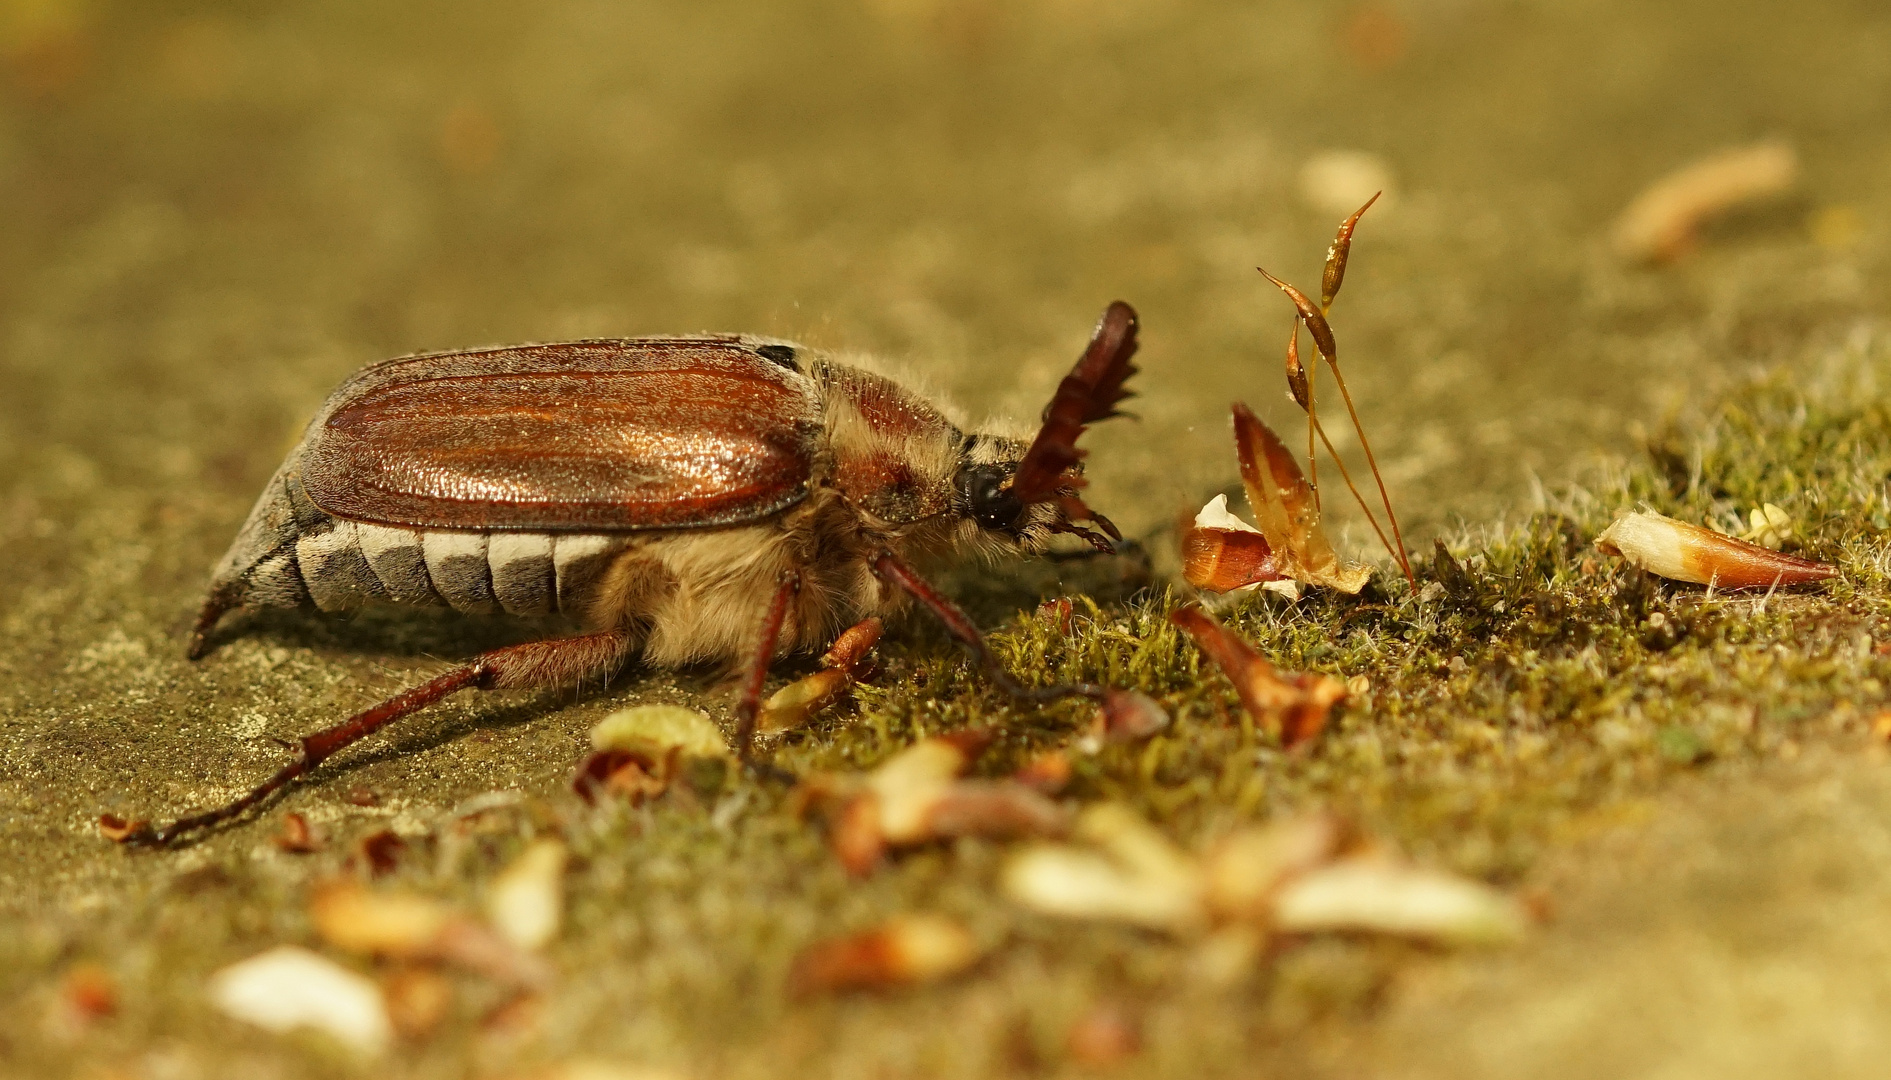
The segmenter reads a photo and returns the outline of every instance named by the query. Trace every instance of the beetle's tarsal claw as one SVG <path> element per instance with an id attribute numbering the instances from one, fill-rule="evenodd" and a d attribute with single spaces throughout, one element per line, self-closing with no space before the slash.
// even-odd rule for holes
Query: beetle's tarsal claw
<path id="1" fill-rule="evenodd" d="M 1080 537 L 1100 554 L 1111 555 L 1116 553 L 1116 549 L 1109 538 L 1079 525 L 1066 524 L 1051 527 L 1052 532 Z M 1113 525 L 1108 525 L 1109 531 L 1118 540 L 1122 539 Z M 1099 523 L 1104 520 L 1098 517 Z"/>
<path id="2" fill-rule="evenodd" d="M 223 615 L 236 606 L 236 598 L 232 590 L 220 587 L 212 591 L 203 604 L 194 622 L 187 644 L 186 657 L 191 660 L 200 659 L 210 651 L 209 638 Z"/>

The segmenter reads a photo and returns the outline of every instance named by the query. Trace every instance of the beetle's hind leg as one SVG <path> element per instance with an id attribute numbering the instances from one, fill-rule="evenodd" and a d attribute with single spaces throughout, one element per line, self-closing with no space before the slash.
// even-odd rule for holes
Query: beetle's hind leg
<path id="1" fill-rule="evenodd" d="M 499 690 L 573 685 L 588 679 L 612 675 L 623 665 L 635 641 L 630 631 L 619 629 L 581 636 L 511 646 L 482 653 L 467 664 L 392 697 L 339 723 L 298 740 L 297 757 L 256 788 L 222 807 L 178 820 L 164 828 L 138 827 L 124 837 L 126 842 L 167 846 L 183 836 L 234 819 L 317 767 L 327 758 L 384 727 L 462 689 Z M 204 609 L 210 613 L 216 594 Z"/>

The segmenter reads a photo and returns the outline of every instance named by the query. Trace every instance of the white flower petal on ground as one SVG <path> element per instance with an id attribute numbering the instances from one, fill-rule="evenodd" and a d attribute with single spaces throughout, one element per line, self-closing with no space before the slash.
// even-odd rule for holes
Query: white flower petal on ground
<path id="1" fill-rule="evenodd" d="M 212 975 L 207 991 L 220 1012 L 280 1034 L 306 1026 L 323 1032 L 361 1053 L 376 1056 L 386 1049 L 393 1033 L 381 990 L 373 981 L 302 947 L 283 945 L 224 968 Z"/>
<path id="2" fill-rule="evenodd" d="M 1521 939 L 1529 920 L 1517 900 L 1484 884 L 1451 874 L 1382 857 L 1362 856 L 1338 861 L 1295 877 L 1282 887 L 1273 904 L 1273 927 L 1284 932 L 1368 931 L 1412 937 L 1450 944 L 1502 944 Z"/>
<path id="3" fill-rule="evenodd" d="M 594 751 L 600 752 L 617 749 L 637 749 L 653 745 L 661 749 L 678 748 L 685 757 L 726 757 L 730 753 L 721 730 L 702 711 L 671 705 L 644 705 L 617 711 L 607 716 L 591 729 L 590 736 Z"/>
<path id="4" fill-rule="evenodd" d="M 522 949 L 539 950 L 554 939 L 560 926 L 563 904 L 563 877 L 567 855 L 564 845 L 555 840 L 538 840 L 531 845 L 491 882 L 484 906 L 489 920 L 503 938 Z"/>

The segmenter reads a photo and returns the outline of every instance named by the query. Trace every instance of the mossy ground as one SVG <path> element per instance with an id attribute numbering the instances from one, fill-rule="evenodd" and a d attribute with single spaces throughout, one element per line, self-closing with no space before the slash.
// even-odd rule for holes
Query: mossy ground
<path id="1" fill-rule="evenodd" d="M 1067 1025 L 1105 999 L 1143 1018 L 1145 1048 L 1123 1072 L 1367 1074 L 1374 1062 L 1463 1076 L 1469 1034 L 1561 1025 L 1535 1057 L 1489 1057 L 1484 1075 L 1625 1075 L 1669 1045 L 1665 1076 L 1813 1072 L 1820 1048 L 1850 1047 L 1856 1076 L 1881 1072 L 1891 942 L 1871 935 L 1891 880 L 1891 787 L 1869 751 L 1886 662 L 1882 390 L 1891 260 L 1891 69 L 1883 5 L 1570 2 L 903 0 L 531 0 L 451 6 L 332 0 L 34 0 L 0 16 L 0 1026 L 0 1073 L 98 1078 L 516 1074 L 582 1054 L 716 1075 L 1068 1073 Z M 899 359 L 971 415 L 1034 416 L 1105 302 L 1122 296 L 1144 316 L 1137 424 L 1110 422 L 1088 435 L 1094 503 L 1159 552 L 1153 577 L 1126 560 L 1024 564 L 951 582 L 1020 672 L 1142 685 L 1176 713 L 1168 734 L 1080 760 L 1072 801 L 1127 800 L 1185 846 L 1287 810 L 1329 805 L 1429 861 L 1545 895 L 1559 917 L 1515 951 L 1450 955 L 1372 939 L 1305 941 L 1226 984 L 1191 941 L 1026 916 L 993 890 L 998 844 L 916 850 L 865 882 L 847 880 L 781 787 L 702 778 L 649 807 L 590 813 L 564 791 L 593 722 L 635 701 L 727 707 L 720 674 L 633 671 L 600 693 L 454 699 L 334 761 L 262 816 L 179 853 L 126 853 L 98 837 L 98 813 L 158 815 L 224 800 L 282 762 L 280 745 L 486 648 L 558 629 L 405 613 L 255 618 L 197 665 L 180 648 L 208 569 L 322 394 L 361 364 L 414 350 L 602 335 L 744 330 Z M 1357 398 L 1421 556 L 1441 534 L 1459 566 L 1420 604 L 1393 578 L 1360 600 L 1251 601 L 1228 618 L 1279 662 L 1371 681 L 1316 745 L 1284 755 L 1244 724 L 1231 692 L 1164 623 L 1162 528 L 1236 476 L 1224 419 L 1237 396 L 1279 425 L 1295 420 L 1276 379 L 1288 312 L 1251 266 L 1309 283 L 1339 214 L 1302 174 L 1334 149 L 1372 154 L 1393 185 L 1362 227 L 1337 322 Z M 388 883 L 468 903 L 529 835 L 557 830 L 573 845 L 570 922 L 551 955 L 563 978 L 532 1023 L 481 1025 L 499 991 L 468 977 L 443 1028 L 372 1066 L 315 1039 L 266 1036 L 209 1010 L 204 974 L 275 943 L 312 941 L 305 899 L 363 833 L 393 827 L 411 851 Z M 1077 732 L 1084 709 L 1014 710 L 923 621 L 889 635 L 879 681 L 776 753 L 793 770 L 864 768 L 925 732 L 986 723 L 1007 733 L 980 768 L 994 773 Z M 1767 500 L 1798 517 L 1804 551 L 1842 565 L 1832 587 L 1762 600 L 1647 582 L 1586 547 L 1615 510 L 1639 504 L 1719 525 Z M 1649 181 L 1696 156 L 1772 133 L 1793 139 L 1805 166 L 1795 198 L 1718 226 L 1673 266 L 1626 267 L 1602 253 L 1611 218 Z M 917 906 L 963 917 L 991 950 L 977 970 L 934 989 L 791 1003 L 781 981 L 800 945 Z M 89 961 L 117 979 L 119 1014 L 78 1034 L 46 1021 L 59 979 Z M 326 853 L 293 858 L 267 842 L 289 809 L 329 833 Z M 1639 458 L 1628 430 L 1679 404 L 1695 411 Z M 1070 635 L 1032 614 L 1055 595 L 1079 597 Z M 1598 449 L 1628 459 L 1561 490 Z M 1752 365 L 1779 375 L 1721 396 Z M 515 800 L 456 825 L 493 790 Z M 1586 1010 L 1548 990 L 1589 987 Z"/>
<path id="2" fill-rule="evenodd" d="M 1126 801 L 1185 847 L 1198 848 L 1236 825 L 1319 806 L 1342 812 L 1422 858 L 1511 887 L 1531 888 L 1533 866 L 1689 775 L 1743 777 L 1755 763 L 1821 748 L 1866 746 L 1891 662 L 1874 644 L 1891 636 L 1891 577 L 1883 553 L 1891 427 L 1876 381 L 1891 371 L 1882 349 L 1831 354 L 1818 372 L 1780 372 L 1735 392 L 1696 425 L 1664 434 L 1643 459 L 1615 466 L 1513 521 L 1463 534 L 1421 563 L 1420 597 L 1387 574 L 1360 596 L 1254 597 L 1223 612 L 1228 623 L 1282 665 L 1371 681 L 1315 743 L 1283 753 L 1242 714 L 1229 685 L 1165 619 L 1179 597 L 1160 584 L 1128 592 L 1116 563 L 1080 565 L 1106 599 L 1079 598 L 1068 632 L 1029 608 L 1030 572 L 973 590 L 975 605 L 1023 613 L 997 619 L 991 636 L 1007 665 L 1033 682 L 1083 678 L 1145 689 L 1171 709 L 1175 725 L 1149 740 L 1079 757 L 1067 799 Z M 478 978 L 462 977 L 453 1018 L 395 1053 L 401 1075 L 509 1074 L 582 1056 L 665 1065 L 696 1076 L 1067 1073 L 1064 1031 L 1090 1007 L 1117 1002 L 1144 1026 L 1139 1074 L 1244 1075 L 1259 1061 L 1302 1067 L 1318 1031 L 1366 1023 L 1404 973 L 1439 962 L 1436 953 L 1384 940 L 1320 939 L 1290 943 L 1233 980 L 1206 975 L 1199 941 L 1032 916 L 1001 898 L 993 883 L 1003 844 L 969 841 L 906 853 L 866 880 L 850 880 L 780 787 L 710 772 L 646 806 L 593 809 L 543 786 L 479 808 L 415 808 L 392 817 L 410 847 L 385 887 L 413 889 L 472 905 L 493 873 L 535 835 L 561 835 L 575 852 L 567 927 L 550 953 L 562 979 L 530 1012 L 494 1020 L 506 994 Z M 180 855 L 127 852 L 129 887 L 4 938 L 6 991 L 16 1002 L 0 1029 L 10 1059 L 48 1075 L 77 1065 L 221 1075 L 354 1075 L 373 1070 L 314 1038 L 287 1040 L 232 1028 L 190 991 L 215 967 L 275 943 L 313 941 L 305 909 L 310 883 L 343 872 L 350 839 L 389 824 L 385 810 L 347 811 L 348 777 L 327 771 L 256 819 Z M 1085 705 L 1019 711 L 980 680 L 949 643 L 917 624 L 883 648 L 884 671 L 847 706 L 783 740 L 773 760 L 797 772 L 865 768 L 920 736 L 981 724 L 1001 733 L 979 769 L 1002 774 L 1042 748 L 1069 743 L 1088 718 Z M 1770 595 L 1727 595 L 1656 580 L 1600 555 L 1588 542 L 1620 507 L 1724 524 L 1768 501 L 1794 514 L 1802 553 L 1838 563 L 1842 576 L 1827 587 Z M 796 1002 L 783 992 L 789 958 L 808 943 L 917 909 L 960 917 L 990 951 L 974 971 L 937 987 Z M 83 959 L 101 960 L 121 983 L 122 1013 L 68 1045 L 44 1020 L 59 973 Z M 283 856 L 265 844 L 276 814 L 293 807 L 321 820 L 333 843 L 314 857 Z M 606 696 L 651 699 L 704 689 L 637 677 Z M 526 706 L 469 704 L 484 732 Z"/>

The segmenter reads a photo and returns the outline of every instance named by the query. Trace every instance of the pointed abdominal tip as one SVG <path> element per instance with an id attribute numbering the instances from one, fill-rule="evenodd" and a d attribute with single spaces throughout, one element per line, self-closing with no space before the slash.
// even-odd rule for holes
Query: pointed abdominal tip
<path id="1" fill-rule="evenodd" d="M 1064 473 L 1083 456 L 1075 444 L 1087 425 L 1119 414 L 1115 406 L 1130 395 L 1123 385 L 1137 370 L 1131 361 L 1138 347 L 1139 320 L 1132 306 L 1118 300 L 1106 308 L 1083 355 L 1061 383 L 1043 413 L 1042 427 L 1019 464 L 1012 485 L 1012 492 L 1024 503 L 1041 502 L 1077 485 Z"/>

